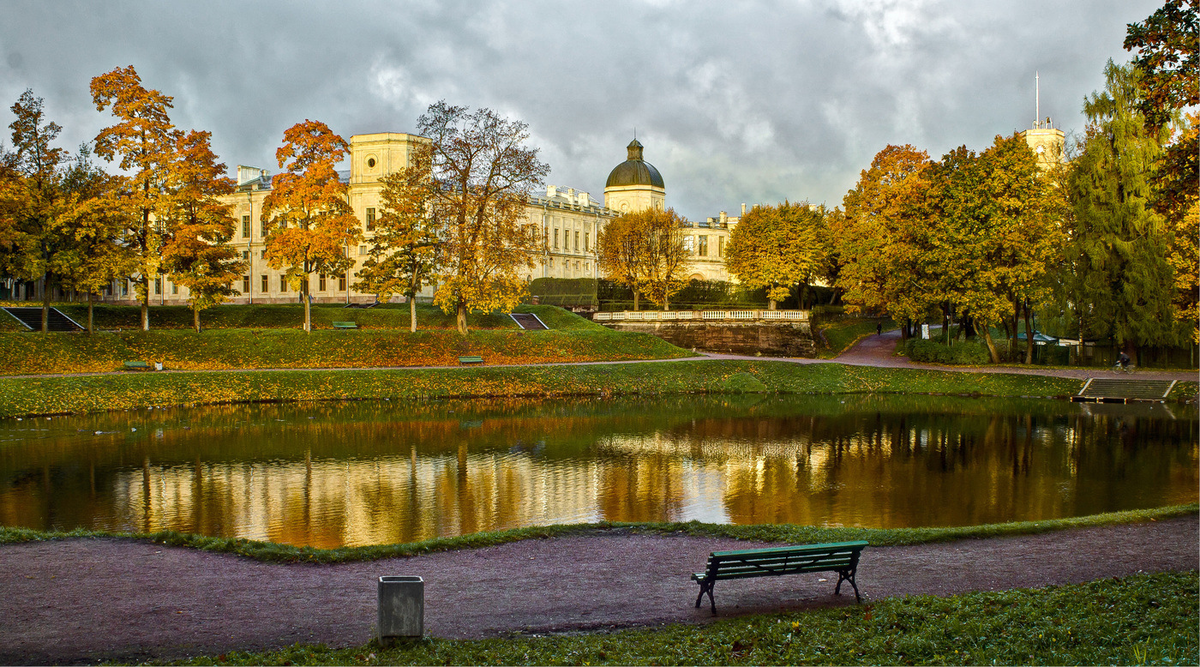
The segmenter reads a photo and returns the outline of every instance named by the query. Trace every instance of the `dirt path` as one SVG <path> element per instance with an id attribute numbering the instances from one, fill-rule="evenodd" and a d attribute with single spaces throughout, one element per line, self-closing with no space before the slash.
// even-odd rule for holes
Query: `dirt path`
<path id="1" fill-rule="evenodd" d="M 523 541 L 494 547 L 346 565 L 270 565 L 228 555 L 121 540 L 72 540 L 0 546 L 0 663 L 71 663 L 220 653 L 237 649 L 262 649 L 302 642 L 341 646 L 362 644 L 372 636 L 378 575 L 420 575 L 425 582 L 427 634 L 462 638 L 684 622 L 708 623 L 709 611 L 693 607 L 698 588 L 688 576 L 702 567 L 710 550 L 764 546 L 725 539 L 610 534 Z M 863 554 L 857 582 L 867 600 L 914 594 L 947 595 L 966 591 L 1034 587 L 1125 576 L 1144 571 L 1195 570 L 1200 556 L 1197 516 L 1157 522 L 1057 532 L 1040 535 L 903 547 L 868 548 Z M 853 594 L 834 597 L 827 575 L 806 575 L 718 583 L 715 593 L 720 616 L 854 604 Z"/>

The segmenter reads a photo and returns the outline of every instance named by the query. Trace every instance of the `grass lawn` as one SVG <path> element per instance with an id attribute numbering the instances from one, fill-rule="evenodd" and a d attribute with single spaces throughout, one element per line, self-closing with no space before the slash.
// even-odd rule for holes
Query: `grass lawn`
<path id="1" fill-rule="evenodd" d="M 1082 387 L 1082 380 L 1033 376 L 864 367 L 835 364 L 797 364 L 777 361 L 683 360 L 654 363 L 371 370 L 367 369 L 149 373 L 143 372 L 87 376 L 55 376 L 28 378 L 0 378 L 0 418 L 37 414 L 81 413 L 152 406 L 221 404 L 240 402 L 434 398 L 659 395 L 698 393 L 783 393 L 806 394 L 885 393 L 972 395 L 1052 398 L 1073 395 Z M 606 337 L 573 343 L 581 345 L 605 343 Z M 482 347 L 452 353 L 486 352 Z"/>
<path id="2" fill-rule="evenodd" d="M 414 333 L 404 328 L 382 328 L 360 321 L 361 330 L 318 329 L 308 334 L 297 328 L 212 328 L 198 334 L 189 329 L 134 329 L 88 335 L 79 333 L 0 333 L 0 375 L 55 373 L 104 372 L 122 369 L 124 361 L 162 362 L 166 368 L 176 370 L 206 370 L 272 368 L 346 368 L 457 365 L 459 356 L 483 356 L 487 364 L 506 364 L 670 358 L 692 356 L 687 352 L 649 334 L 615 332 L 553 306 L 525 306 L 522 310 L 535 313 L 552 329 L 548 331 L 521 331 L 507 315 L 493 318 L 505 327 L 471 330 L 466 337 L 451 329 L 422 329 Z M 380 308 L 366 310 L 323 309 L 327 317 L 374 322 L 403 314 L 403 327 L 407 327 L 407 310 Z M 269 321 L 272 314 L 295 306 L 230 307 L 229 319 L 241 313 L 260 323 Z M 136 309 L 123 307 L 123 311 L 136 315 Z"/>

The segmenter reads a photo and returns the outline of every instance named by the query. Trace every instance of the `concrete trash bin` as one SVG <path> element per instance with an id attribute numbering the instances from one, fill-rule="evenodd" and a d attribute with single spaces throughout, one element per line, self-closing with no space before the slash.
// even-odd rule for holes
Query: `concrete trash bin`
<path id="1" fill-rule="evenodd" d="M 378 635 L 381 640 L 402 637 L 423 637 L 423 624 L 424 602 L 423 579 L 419 576 L 380 576 L 378 584 Z"/>

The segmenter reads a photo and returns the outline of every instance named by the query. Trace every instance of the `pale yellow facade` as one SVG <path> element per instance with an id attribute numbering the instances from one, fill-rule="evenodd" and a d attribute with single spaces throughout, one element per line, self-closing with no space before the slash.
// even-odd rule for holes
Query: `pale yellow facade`
<path id="1" fill-rule="evenodd" d="M 546 242 L 533 267 L 525 270 L 525 278 L 600 278 L 596 251 L 598 236 L 608 222 L 623 212 L 665 208 L 665 188 L 652 185 L 606 186 L 603 205 L 591 197 L 588 192 L 558 185 L 548 185 L 545 192 L 531 196 L 524 215 L 529 224 L 537 226 Z M 375 301 L 375 295 L 354 290 L 355 275 L 367 257 L 374 231 L 374 223 L 381 211 L 382 177 L 408 167 L 411 156 L 425 138 L 405 133 L 374 133 L 350 137 L 350 170 L 341 174 L 348 187 L 349 204 L 362 226 L 362 239 L 346 248 L 347 255 L 356 261 L 349 275 L 311 275 L 310 292 L 314 303 L 367 303 Z M 283 271 L 271 268 L 265 258 L 266 234 L 261 217 L 263 201 L 271 189 L 271 173 L 265 169 L 240 165 L 236 169 L 237 192 L 224 198 L 237 222 L 231 244 L 239 249 L 249 268 L 233 286 L 241 295 L 231 298 L 228 303 L 291 303 L 299 300 L 297 287 L 288 283 Z M 707 280 L 730 280 L 724 266 L 724 251 L 730 231 L 738 219 L 721 213 L 719 217 L 688 225 L 686 240 L 695 260 L 689 276 Z M 168 276 L 162 276 L 150 284 L 151 304 L 179 304 L 187 301 L 187 288 L 173 284 Z M 132 284 L 119 280 L 105 300 L 115 302 L 135 302 Z M 427 288 L 421 297 L 433 296 Z"/>
<path id="2" fill-rule="evenodd" d="M 1039 168 L 1046 170 L 1064 162 L 1065 133 L 1061 130 L 1048 127 L 1036 127 L 1020 133 L 1037 157 Z"/>

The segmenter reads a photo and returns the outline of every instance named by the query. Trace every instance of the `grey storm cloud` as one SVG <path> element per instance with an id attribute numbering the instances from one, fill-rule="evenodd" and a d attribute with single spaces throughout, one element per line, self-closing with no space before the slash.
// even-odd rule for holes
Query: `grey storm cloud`
<path id="1" fill-rule="evenodd" d="M 532 141 L 552 170 L 549 182 L 601 194 L 609 170 L 623 159 L 634 130 L 667 183 L 667 203 L 692 219 L 786 198 L 838 205 L 874 155 L 888 144 L 912 144 L 936 157 L 961 144 L 980 151 L 997 136 L 1025 128 L 1034 120 L 1034 72 L 1041 73 L 1041 112 L 1064 130 L 1083 130 L 1083 97 L 1101 87 L 1104 62 L 1130 57 L 1121 47 L 1127 23 L 1144 19 L 1161 4 L 1156 0 L 996 1 L 836 0 L 805 2 L 375 2 L 322 3 L 312 2 L 7 2 L 0 24 L 0 119 L 11 122 L 7 107 L 28 87 L 45 99 L 49 116 L 65 128 L 60 143 L 70 148 L 90 139 L 111 120 L 90 104 L 89 79 L 119 66 L 134 65 L 146 85 L 173 96 L 175 125 L 212 131 L 214 147 L 227 164 L 271 167 L 285 128 L 307 118 L 323 120 L 340 134 L 412 131 L 420 114 L 434 101 L 493 109 L 528 123 Z"/>

